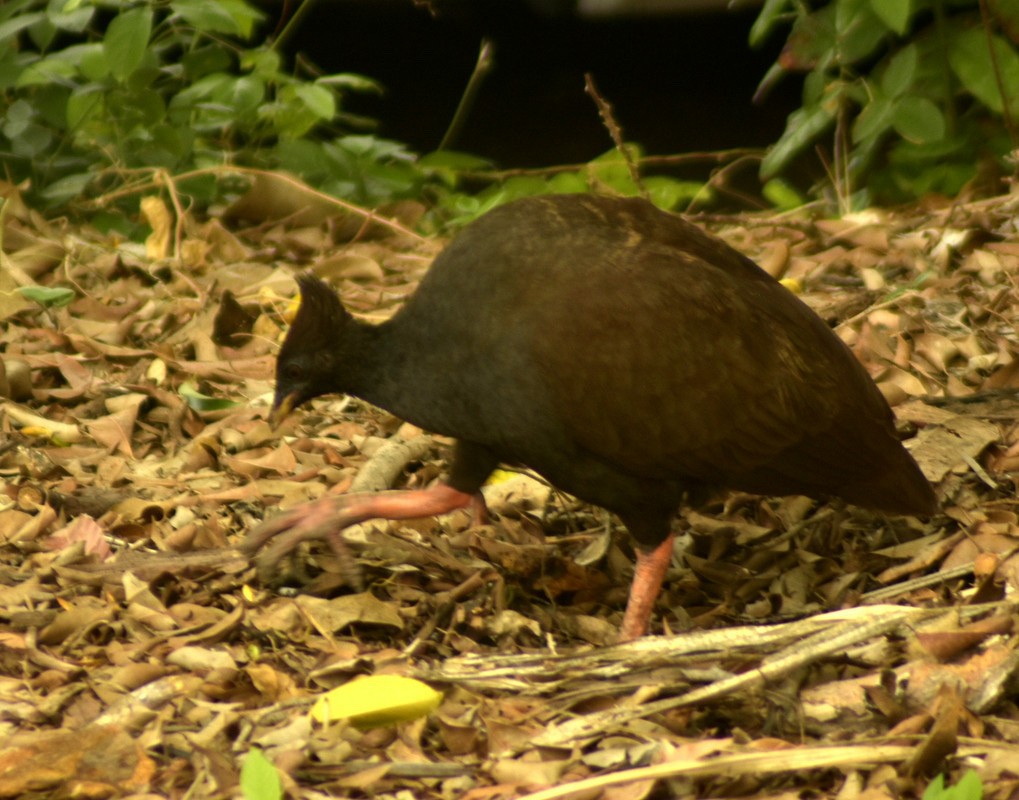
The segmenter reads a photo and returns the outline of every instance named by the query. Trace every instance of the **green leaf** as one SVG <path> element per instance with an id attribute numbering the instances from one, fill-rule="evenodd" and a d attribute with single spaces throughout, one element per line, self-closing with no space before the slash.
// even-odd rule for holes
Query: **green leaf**
<path id="1" fill-rule="evenodd" d="M 94 17 L 95 7 L 92 3 L 76 3 L 65 0 L 49 0 L 46 15 L 55 28 L 73 33 L 82 33 Z"/>
<path id="2" fill-rule="evenodd" d="M 101 43 L 97 42 L 83 46 L 83 50 L 79 63 L 79 69 L 83 77 L 94 82 L 103 81 L 109 74 L 110 70 Z"/>
<path id="3" fill-rule="evenodd" d="M 693 181 L 683 181 L 666 176 L 656 176 L 645 177 L 642 182 L 648 193 L 650 201 L 660 208 L 671 211 L 686 207 L 696 198 L 707 200 L 712 194 L 711 190 L 702 183 Z"/>
<path id="4" fill-rule="evenodd" d="M 881 78 L 881 87 L 884 94 L 893 98 L 905 93 L 912 88 L 917 71 L 918 59 L 918 46 L 914 43 L 910 43 L 899 50 L 889 61 Z"/>
<path id="5" fill-rule="evenodd" d="M 592 188 L 609 188 L 621 194 L 631 196 L 639 194 L 639 187 L 634 183 L 628 163 L 621 152 L 614 148 L 597 157 L 588 164 L 587 169 Z M 623 144 L 630 158 L 636 161 L 641 157 L 641 148 L 632 142 Z"/>
<path id="6" fill-rule="evenodd" d="M 248 39 L 251 35 L 255 23 L 265 17 L 262 13 L 241 0 L 175 0 L 169 5 L 173 11 L 198 30 L 207 33 L 219 33 Z"/>
<path id="7" fill-rule="evenodd" d="M 189 108 L 193 105 L 220 95 L 232 82 L 232 77 L 227 73 L 215 73 L 204 76 L 176 94 L 171 101 L 170 108 L 178 107 Z"/>
<path id="8" fill-rule="evenodd" d="M 222 195 L 217 175 L 207 174 L 202 174 L 188 179 L 178 179 L 176 185 L 177 190 L 180 194 L 196 200 L 201 205 L 207 205 Z"/>
<path id="9" fill-rule="evenodd" d="M 118 81 L 124 81 L 139 67 L 146 53 L 151 33 L 153 13 L 150 7 L 144 6 L 131 9 L 120 13 L 109 24 L 103 42 L 104 52 L 112 74 Z"/>
<path id="10" fill-rule="evenodd" d="M 924 792 L 921 800 L 943 800 L 945 793 L 945 787 L 944 785 L 945 779 L 943 774 L 939 774 L 933 779 Z"/>
<path id="11" fill-rule="evenodd" d="M 68 128 L 72 130 L 80 128 L 95 116 L 101 116 L 105 108 L 105 93 L 99 90 L 99 87 L 92 85 L 72 92 L 67 102 L 66 109 L 66 123 Z"/>
<path id="12" fill-rule="evenodd" d="M 72 302 L 76 296 L 75 292 L 68 288 L 60 287 L 27 286 L 18 287 L 17 291 L 24 297 L 35 302 L 44 307 L 60 307 L 65 306 Z"/>
<path id="13" fill-rule="evenodd" d="M 991 110 L 1000 113 L 1004 110 L 1004 100 L 1009 97 L 1010 107 L 1019 108 L 1019 53 L 997 34 L 990 37 L 994 48 L 994 60 L 988 45 L 988 36 L 981 27 L 955 33 L 949 43 L 949 62 L 953 71 L 967 90 Z M 997 83 L 1000 74 L 1001 86 Z"/>
<path id="14" fill-rule="evenodd" d="M 19 138 L 34 121 L 36 116 L 34 106 L 23 98 L 15 101 L 8 107 L 0 129 L 6 137 L 12 140 Z"/>
<path id="15" fill-rule="evenodd" d="M 265 85 L 261 78 L 254 76 L 242 76 L 227 84 L 223 88 L 229 92 L 222 91 L 216 94 L 218 98 L 240 115 L 254 111 L 265 100 Z"/>
<path id="16" fill-rule="evenodd" d="M 241 31 L 236 21 L 220 3 L 213 0 L 176 0 L 170 3 L 170 9 L 199 31 L 224 34 L 233 36 L 240 35 Z"/>
<path id="17" fill-rule="evenodd" d="M 834 123 L 835 115 L 826 105 L 820 104 L 815 106 L 800 108 L 790 114 L 782 137 L 768 152 L 762 160 L 759 172 L 762 179 L 766 180 L 775 176 L 798 154 L 826 129 Z"/>
<path id="18" fill-rule="evenodd" d="M 313 175 L 317 175 L 320 179 L 327 161 L 322 143 L 301 139 L 288 139 L 280 142 L 276 150 L 282 169 L 290 171 L 308 178 Z"/>
<path id="19" fill-rule="evenodd" d="M 332 86 L 364 93 L 382 94 L 383 88 L 379 82 L 365 76 L 353 73 L 339 73 L 321 77 L 316 80 L 317 84 Z"/>
<path id="20" fill-rule="evenodd" d="M 214 43 L 207 46 L 196 48 L 182 56 L 181 63 L 185 71 L 185 80 L 192 82 L 212 73 L 225 71 L 231 69 L 232 59 L 231 55 L 225 46 L 219 43 Z"/>
<path id="21" fill-rule="evenodd" d="M 766 0 L 752 26 L 749 36 L 749 43 L 751 47 L 756 47 L 762 44 L 770 34 L 776 25 L 781 22 L 788 7 L 792 5 L 792 0 Z"/>
<path id="22" fill-rule="evenodd" d="M 41 59 L 25 68 L 19 76 L 15 84 L 16 88 L 24 88 L 29 86 L 46 85 L 54 83 L 61 84 L 70 83 L 76 72 L 75 67 L 65 59 L 55 55 Z"/>
<path id="23" fill-rule="evenodd" d="M 255 30 L 255 25 L 265 19 L 266 15 L 256 7 L 243 0 L 219 0 L 220 5 L 228 11 L 234 19 L 240 30 L 240 35 L 245 39 L 251 38 Z"/>
<path id="24" fill-rule="evenodd" d="M 880 136 L 892 126 L 895 101 L 883 95 L 876 94 L 872 100 L 861 111 L 855 120 L 852 127 L 852 142 L 856 144 Z"/>
<path id="25" fill-rule="evenodd" d="M 326 88 L 313 84 L 299 84 L 295 91 L 296 95 L 313 114 L 319 119 L 325 121 L 331 120 L 336 115 L 336 103 L 334 94 Z"/>
<path id="26" fill-rule="evenodd" d="M 839 63 L 845 65 L 853 65 L 870 57 L 882 43 L 887 33 L 887 28 L 873 11 L 870 5 L 870 0 L 836 0 L 835 24 L 837 53 Z"/>
<path id="27" fill-rule="evenodd" d="M 242 68 L 262 76 L 267 80 L 274 80 L 279 78 L 282 60 L 279 53 L 266 47 L 262 47 L 246 51 L 241 55 L 240 64 Z"/>
<path id="28" fill-rule="evenodd" d="M 45 19 L 45 15 L 41 12 L 35 12 L 17 16 L 0 23 L 0 45 L 11 39 L 23 30 Z"/>
<path id="29" fill-rule="evenodd" d="M 257 748 L 252 748 L 245 758 L 240 774 L 239 784 L 245 800 L 280 800 L 283 796 L 282 782 L 276 767 L 269 761 L 261 750 Z"/>
<path id="30" fill-rule="evenodd" d="M 911 0 L 870 0 L 871 9 L 889 28 L 900 36 L 906 34 L 913 12 Z"/>
<path id="31" fill-rule="evenodd" d="M 14 155 L 23 158 L 35 159 L 39 157 L 52 147 L 53 130 L 33 122 L 22 130 L 19 137 L 11 141 L 11 148 Z"/>
<path id="32" fill-rule="evenodd" d="M 44 52 L 48 50 L 58 32 L 56 27 L 45 17 L 36 22 L 28 29 L 29 37 L 39 52 Z"/>
<path id="33" fill-rule="evenodd" d="M 91 173 L 79 173 L 64 176 L 46 186 L 40 193 L 43 198 L 49 201 L 57 203 L 65 202 L 84 193 L 94 177 Z"/>
<path id="34" fill-rule="evenodd" d="M 13 88 L 20 76 L 21 68 L 17 60 L 16 54 L 11 50 L 3 53 L 0 47 L 0 93 L 4 93 L 8 90 Z"/>
<path id="35" fill-rule="evenodd" d="M 39 0 L 6 0 L 0 6 L 0 21 L 7 20 L 22 15 L 39 6 Z"/>
<path id="36" fill-rule="evenodd" d="M 982 800 L 983 794 L 983 788 L 982 783 L 977 773 L 971 769 L 953 786 L 945 787 L 944 775 L 939 775 L 928 785 L 921 800 Z"/>
<path id="37" fill-rule="evenodd" d="M 797 16 L 779 60 L 782 66 L 789 70 L 804 70 L 817 68 L 826 69 L 835 57 L 836 47 L 836 25 L 835 21 L 837 6 L 832 3 L 806 15 Z"/>
<path id="38" fill-rule="evenodd" d="M 190 155 L 194 137 L 192 131 L 188 128 L 183 128 L 164 123 L 160 123 L 146 130 L 150 137 L 150 141 L 137 149 L 136 156 L 144 165 L 162 166 L 172 171 L 186 158 Z"/>
<path id="39" fill-rule="evenodd" d="M 566 194 L 583 193 L 590 190 L 587 180 L 584 176 L 576 172 L 561 172 L 551 177 L 547 182 L 547 188 L 550 193 L 561 194 Z"/>
<path id="40" fill-rule="evenodd" d="M 539 176 L 514 176 L 482 194 L 482 202 L 481 211 L 485 211 L 497 205 L 519 198 L 547 193 L 547 182 Z"/>
<path id="41" fill-rule="evenodd" d="M 793 186 L 782 179 L 776 178 L 766 182 L 762 188 L 762 195 L 774 206 L 781 211 L 788 211 L 805 205 L 806 199 Z"/>
<path id="42" fill-rule="evenodd" d="M 52 85 L 43 87 L 34 94 L 33 101 L 40 120 L 50 127 L 56 129 L 64 129 L 66 122 L 66 104 L 71 92 L 63 86 Z"/>
<path id="43" fill-rule="evenodd" d="M 970 769 L 959 781 L 955 787 L 958 796 L 956 800 L 982 800 L 983 794 L 983 788 L 981 779 L 975 770 Z"/>
<path id="44" fill-rule="evenodd" d="M 830 74 L 822 70 L 814 70 L 806 75 L 804 82 L 801 106 L 806 107 L 818 105 L 822 104 L 829 89 L 829 81 L 833 79 Z"/>
<path id="45" fill-rule="evenodd" d="M 166 115 L 166 108 L 162 94 L 154 89 L 144 88 L 130 93 L 125 99 L 130 111 L 124 114 L 124 123 L 136 125 L 147 128 L 163 121 Z"/>
<path id="46" fill-rule="evenodd" d="M 193 410 L 200 412 L 218 411 L 244 405 L 240 402 L 219 398 L 214 398 L 199 392 L 193 383 L 185 382 L 179 388 L 179 393 Z"/>
<path id="47" fill-rule="evenodd" d="M 928 143 L 944 138 L 947 128 L 944 116 L 938 107 L 927 98 L 911 96 L 900 98 L 895 104 L 892 123 L 896 131 L 906 140 L 917 143 Z"/>

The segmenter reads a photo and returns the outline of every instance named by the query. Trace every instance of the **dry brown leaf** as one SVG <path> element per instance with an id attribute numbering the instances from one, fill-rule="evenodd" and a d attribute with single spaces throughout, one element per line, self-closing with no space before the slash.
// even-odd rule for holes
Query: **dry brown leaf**
<path id="1" fill-rule="evenodd" d="M 53 533 L 46 541 L 46 546 L 54 550 L 62 550 L 79 543 L 83 544 L 85 555 L 94 555 L 100 560 L 104 560 L 111 556 L 111 550 L 106 538 L 106 531 L 93 518 L 86 514 L 80 514 L 70 524 Z"/>
<path id="2" fill-rule="evenodd" d="M 320 630 L 331 633 L 336 632 L 354 623 L 387 626 L 402 630 L 404 623 L 395 605 L 379 600 L 367 591 L 359 594 L 348 595 L 329 600 L 310 597 L 300 597 L 296 599 L 297 605 L 313 624 Z"/>
<path id="3" fill-rule="evenodd" d="M 143 747 L 121 729 L 110 727 L 91 727 L 84 731 L 42 731 L 22 734 L 7 740 L 0 754 L 0 797 L 22 798 L 36 792 L 57 790 L 61 795 L 71 797 L 109 797 L 125 791 L 141 790 L 148 786 L 155 772 L 156 765 L 146 754 Z"/>

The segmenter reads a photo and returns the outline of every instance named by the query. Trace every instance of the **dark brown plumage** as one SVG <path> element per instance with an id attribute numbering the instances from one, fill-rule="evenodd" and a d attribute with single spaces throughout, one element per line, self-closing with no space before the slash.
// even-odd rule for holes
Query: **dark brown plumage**
<path id="1" fill-rule="evenodd" d="M 527 465 L 567 492 L 617 513 L 637 542 L 638 565 L 620 637 L 642 636 L 671 555 L 670 520 L 686 496 L 695 502 L 717 487 L 776 495 L 838 496 L 861 506 L 895 513 L 930 514 L 937 507 L 932 489 L 896 436 L 892 413 L 864 369 L 821 319 L 747 258 L 695 226 L 640 199 L 566 195 L 524 199 L 502 206 L 466 227 L 436 260 L 414 295 L 392 319 L 375 327 L 353 320 L 326 284 L 301 276 L 302 305 L 279 354 L 274 414 L 278 416 L 320 394 L 350 392 L 428 430 L 457 438 L 449 479 L 434 489 L 321 502 L 267 523 L 253 535 L 257 545 L 286 530 L 290 543 L 325 527 L 338 528 L 371 517 L 403 518 L 437 513 L 466 505 L 500 461 Z"/>

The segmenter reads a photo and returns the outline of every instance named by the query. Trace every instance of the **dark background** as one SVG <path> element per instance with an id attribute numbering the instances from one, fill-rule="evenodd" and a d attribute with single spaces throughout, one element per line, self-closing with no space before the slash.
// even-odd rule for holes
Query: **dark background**
<path id="1" fill-rule="evenodd" d="M 453 148 L 489 158 L 502 167 L 583 163 L 613 146 L 584 87 L 583 74 L 591 71 L 601 94 L 612 104 L 627 140 L 641 143 L 650 155 L 768 145 L 781 135 L 787 114 L 799 104 L 800 80 L 786 79 L 757 106 L 752 101 L 755 89 L 782 46 L 781 34 L 760 51 L 751 51 L 746 38 L 758 10 L 754 5 L 733 9 L 582 18 L 569 3 L 546 0 L 434 0 L 426 5 L 407 0 L 330 0 L 316 4 L 285 49 L 305 55 L 326 72 L 358 72 L 383 83 L 384 96 L 349 95 L 345 110 L 373 117 L 380 122 L 376 134 L 407 143 L 421 154 L 436 149 L 452 117 L 475 64 L 483 35 L 495 43 L 495 67 L 489 74 Z M 277 7 L 270 12 L 278 18 L 284 9 Z"/>

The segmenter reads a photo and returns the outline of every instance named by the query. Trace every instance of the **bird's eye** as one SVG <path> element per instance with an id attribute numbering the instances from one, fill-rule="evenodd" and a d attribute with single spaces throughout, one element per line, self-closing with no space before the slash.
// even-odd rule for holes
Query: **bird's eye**
<path id="1" fill-rule="evenodd" d="M 282 370 L 282 377 L 289 381 L 301 381 L 304 377 L 304 370 L 299 364 L 289 363 L 284 366 Z"/>

